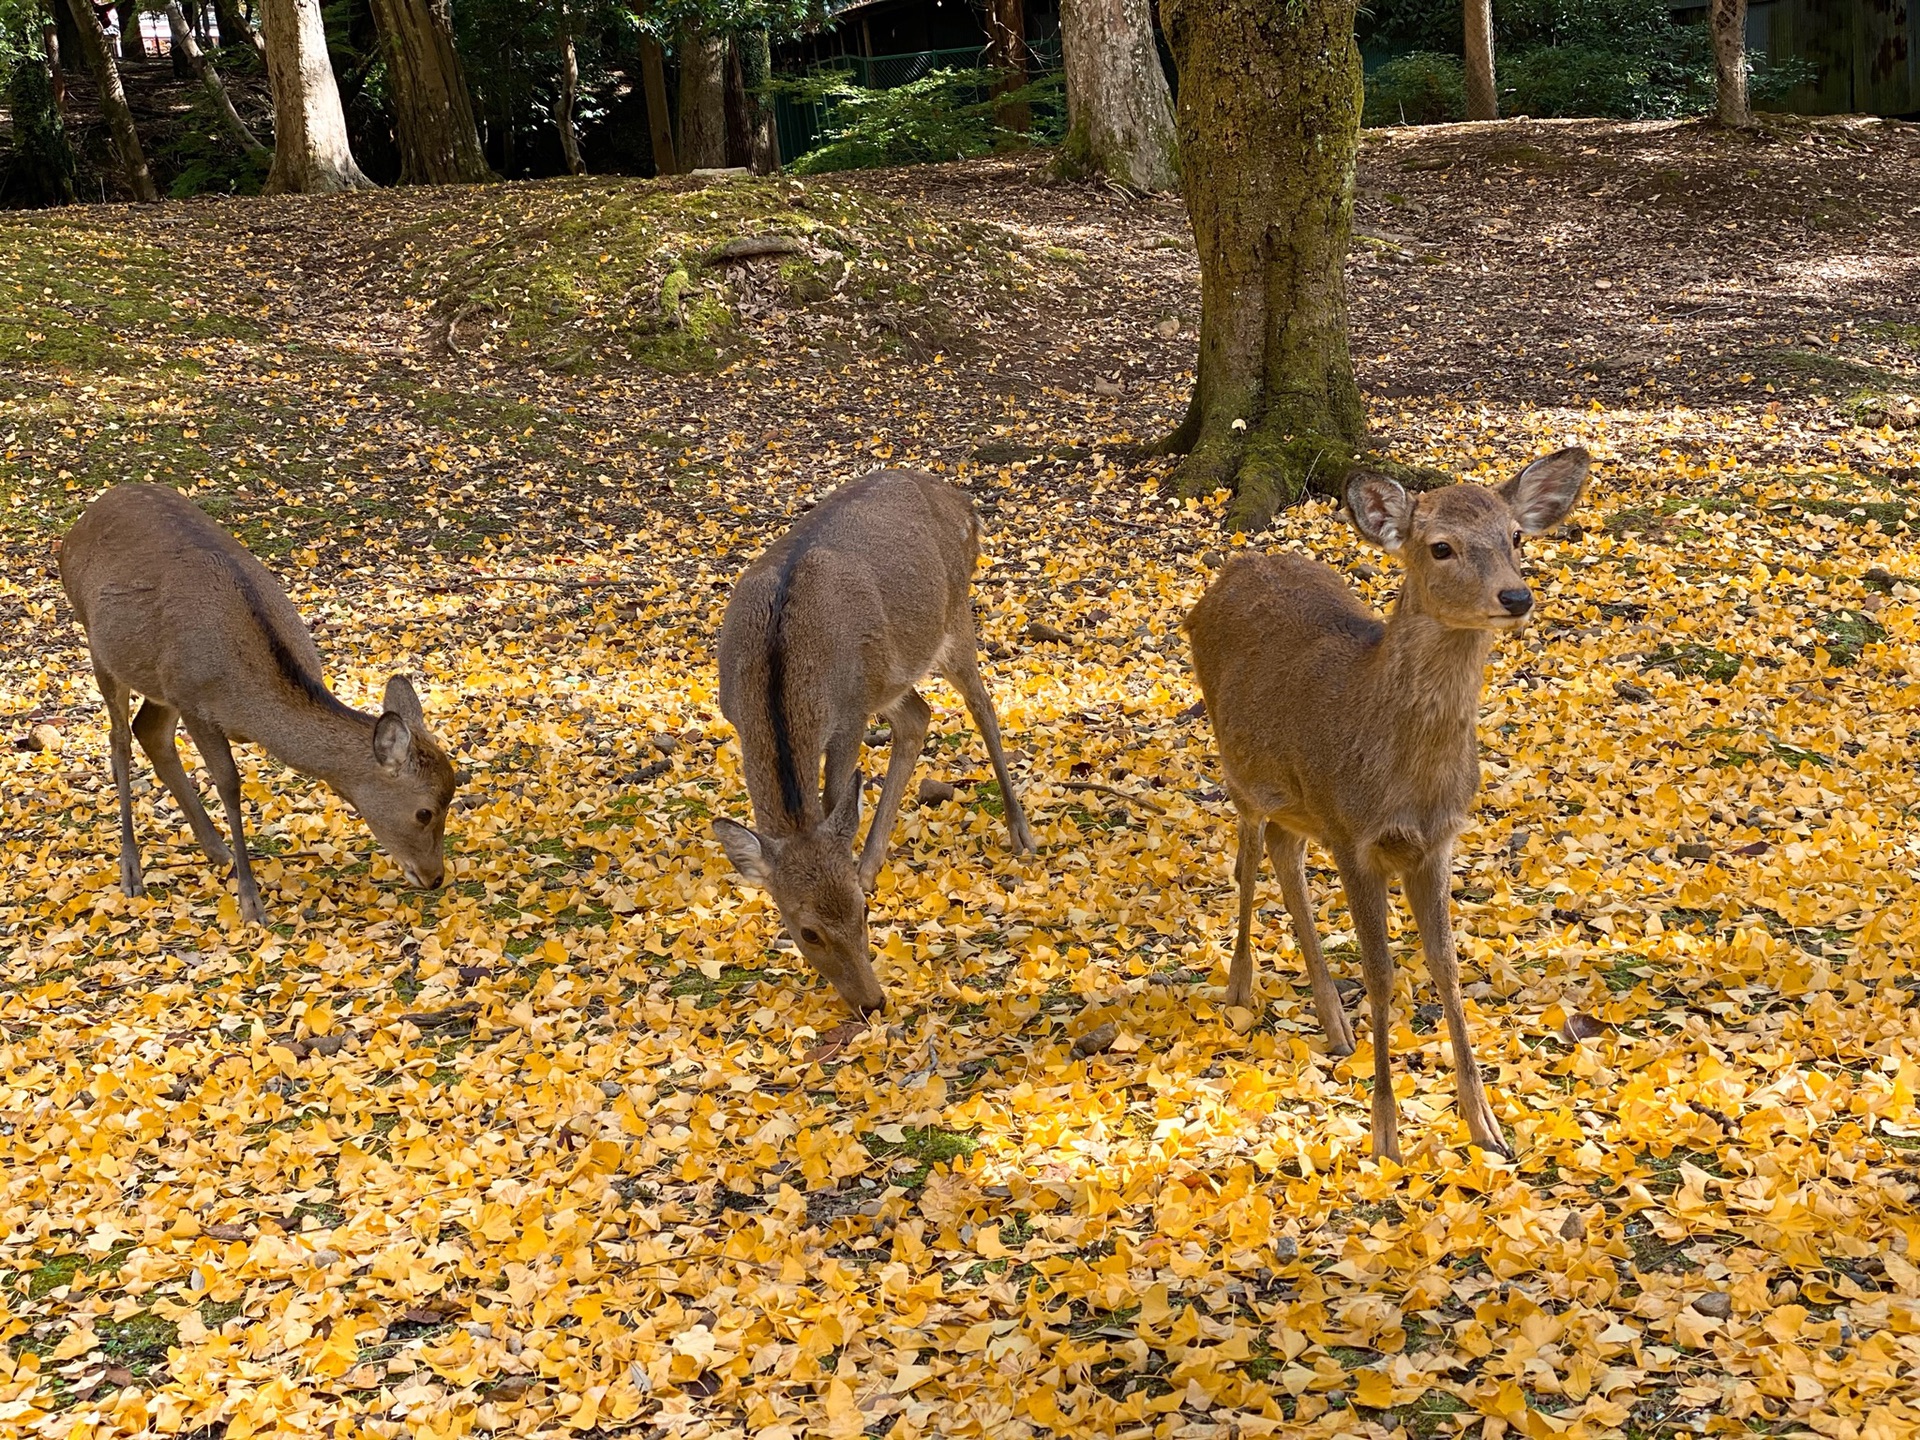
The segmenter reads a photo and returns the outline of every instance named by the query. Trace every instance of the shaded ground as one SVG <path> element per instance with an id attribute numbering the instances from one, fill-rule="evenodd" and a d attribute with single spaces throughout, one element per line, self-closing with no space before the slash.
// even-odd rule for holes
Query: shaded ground
<path id="1" fill-rule="evenodd" d="M 1134 447 L 1173 422 L 1191 376 L 1194 266 L 1174 208 L 1044 182 L 1025 160 L 710 190 L 593 181 L 0 218 L 0 734 L 52 726 L 53 748 L 6 752 L 0 907 L 0 1407 L 21 1430 L 290 1432 L 942 1435 L 1663 1434 L 1734 1423 L 1767 1434 L 1898 1435 L 1918 1424 L 1915 1120 L 1914 589 L 1916 131 L 1826 124 L 1734 139 L 1688 125 L 1510 124 L 1368 137 L 1354 283 L 1357 352 L 1381 437 L 1402 458 L 1484 476 L 1576 439 L 1602 460 L 1577 528 L 1533 547 L 1542 623 L 1496 656 L 1483 724 L 1487 790 L 1461 847 L 1457 906 L 1479 1052 L 1520 1160 L 1491 1165 L 1464 1148 L 1425 979 L 1403 964 L 1393 1040 L 1408 1170 L 1363 1161 L 1370 1054 L 1325 1056 L 1274 894 L 1261 919 L 1261 1011 L 1222 1014 L 1230 826 L 1176 625 L 1225 549 L 1217 504 L 1169 505 Z M 964 480 L 992 522 L 979 599 L 993 685 L 1043 853 L 1011 859 L 979 744 L 942 688 L 926 762 L 959 796 L 909 807 L 874 905 L 889 1023 L 856 1034 L 724 865 L 707 821 L 746 810 L 734 743 L 713 702 L 712 628 L 741 559 L 822 488 L 883 462 L 935 464 Z M 269 932 L 248 930 L 139 762 L 148 899 L 118 896 L 100 708 L 52 568 L 52 538 L 102 485 L 128 477 L 183 485 L 285 574 L 351 703 L 404 667 L 474 780 L 450 829 L 452 884 L 414 894 L 337 799 L 249 755 Z M 1383 604 L 1393 581 L 1322 505 L 1249 542 L 1311 548 Z M 1337 974 L 1358 971 L 1331 877 L 1314 875 Z M 712 251 L 744 235 L 792 240 L 787 252 L 737 265 Z M 1116 1047 L 1081 1059 L 1070 1041 L 1109 1020 Z"/>

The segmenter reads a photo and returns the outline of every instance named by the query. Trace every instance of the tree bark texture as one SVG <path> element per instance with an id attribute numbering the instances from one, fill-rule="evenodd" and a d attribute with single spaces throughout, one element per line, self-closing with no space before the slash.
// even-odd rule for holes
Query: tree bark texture
<path id="1" fill-rule="evenodd" d="M 1024 0 L 988 0 L 986 19 L 988 35 L 987 65 L 1003 72 L 995 93 L 1004 94 L 1023 88 L 1028 79 L 1029 52 L 1026 41 Z M 996 108 L 996 120 L 1002 127 L 1023 134 L 1031 128 L 1031 108 L 1026 103 L 1009 101 Z"/>
<path id="2" fill-rule="evenodd" d="M 1066 170 L 1099 173 L 1139 191 L 1173 191 L 1179 184 L 1173 104 L 1154 40 L 1148 0 L 1062 0 L 1061 21 L 1066 76 L 1068 132 L 1062 154 Z"/>
<path id="3" fill-rule="evenodd" d="M 748 136 L 748 165 L 755 174 L 769 174 L 779 169 L 781 161 L 773 96 L 769 88 L 772 81 L 772 62 L 769 32 L 765 28 L 745 32 L 738 42 L 747 104 Z"/>
<path id="4" fill-rule="evenodd" d="M 249 22 L 238 0 L 212 0 L 222 47 L 243 44 L 250 46 L 261 60 L 265 61 L 265 49 L 263 39 Z"/>
<path id="5" fill-rule="evenodd" d="M 339 91 L 328 54 L 320 0 L 261 0 L 260 10 L 275 117 L 275 157 L 263 191 L 268 194 L 323 194 L 374 188 L 352 157 Z"/>
<path id="6" fill-rule="evenodd" d="M 681 68 L 678 157 L 683 169 L 726 166 L 725 70 L 726 48 L 724 37 L 690 30 L 684 31 L 677 49 Z"/>
<path id="7" fill-rule="evenodd" d="M 729 37 L 724 66 L 724 107 L 726 130 L 726 165 L 744 167 L 749 164 L 749 134 L 748 107 L 739 37 Z"/>
<path id="8" fill-rule="evenodd" d="M 1464 0 L 1464 63 L 1467 118 L 1472 121 L 1499 119 L 1491 0 Z"/>
<path id="9" fill-rule="evenodd" d="M 560 92 L 556 118 L 564 162 L 570 175 L 585 174 L 586 167 L 580 152 L 574 117 L 578 102 L 579 84 L 579 70 L 570 9 L 563 0 L 560 7 L 561 32 Z"/>
<path id="10" fill-rule="evenodd" d="M 1361 103 L 1361 64 L 1354 34 L 1356 0 L 1162 0 L 1162 18 L 1179 70 L 1177 122 L 1183 184 L 1201 269 L 1202 317 L 1197 383 L 1186 418 L 1163 448 L 1186 455 L 1178 479 L 1188 494 L 1234 489 L 1233 524 L 1254 530 L 1309 488 L 1338 495 L 1350 460 L 1365 439 L 1365 416 L 1349 353 L 1344 271 L 1350 238 Z"/>
<path id="11" fill-rule="evenodd" d="M 159 197 L 147 165 L 116 62 L 90 0 L 68 0 L 88 66 L 93 73 L 125 180 L 135 200 L 156 203 Z"/>
<path id="12" fill-rule="evenodd" d="M 454 45 L 448 0 L 372 0 L 371 8 L 386 65 L 403 184 L 481 183 L 495 179 L 482 151 L 468 87 Z"/>
<path id="13" fill-rule="evenodd" d="M 638 40 L 649 125 L 651 147 L 656 174 L 662 176 L 678 173 L 678 168 L 674 146 L 667 90 L 663 46 L 652 35 L 644 34 Z"/>
<path id="14" fill-rule="evenodd" d="M 173 53 L 184 58 L 208 94 L 230 132 L 251 158 L 270 161 L 271 153 L 254 135 L 236 110 L 217 70 L 200 49 L 178 0 L 167 0 L 166 11 L 170 29 Z"/>
<path id="15" fill-rule="evenodd" d="M 1747 0 L 1710 0 L 1710 19 L 1716 71 L 1717 118 L 1725 127 L 1745 127 L 1751 123 L 1745 38 Z"/>
<path id="16" fill-rule="evenodd" d="M 51 87 L 51 102 L 56 113 L 63 123 L 67 96 L 67 85 L 61 57 L 59 26 L 53 23 L 45 23 L 42 28 L 43 38 Z"/>

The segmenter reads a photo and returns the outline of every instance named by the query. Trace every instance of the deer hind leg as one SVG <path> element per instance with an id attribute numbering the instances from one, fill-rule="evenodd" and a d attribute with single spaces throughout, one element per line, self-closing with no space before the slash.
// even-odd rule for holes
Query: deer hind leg
<path id="1" fill-rule="evenodd" d="M 175 741 L 180 715 L 167 706 L 148 696 L 133 722 L 133 732 L 157 774 L 183 812 L 196 839 L 203 851 L 216 866 L 225 867 L 233 861 L 231 851 L 206 811 L 180 759 Z"/>
<path id="2" fill-rule="evenodd" d="M 949 662 L 942 671 L 943 676 L 961 694 L 975 725 L 985 742 L 1001 794 L 1011 843 L 1015 853 L 1026 854 L 1035 851 L 1035 843 L 1007 763 L 995 708 L 978 668 L 977 639 L 969 622 L 965 634 L 953 648 Z"/>
<path id="3" fill-rule="evenodd" d="M 129 688 L 96 665 L 96 679 L 109 713 L 110 723 L 110 763 L 118 800 L 120 885 L 124 894 L 131 897 L 144 895 L 143 869 L 134 832 L 131 787 L 131 735 L 129 723 Z"/>
<path id="4" fill-rule="evenodd" d="M 222 800 L 232 838 L 231 852 L 239 894 L 239 911 L 243 922 L 264 923 L 264 912 L 246 848 L 240 780 L 227 738 L 215 725 L 188 716 L 185 722 Z"/>
<path id="5" fill-rule="evenodd" d="M 1306 839 L 1270 821 L 1266 827 L 1267 851 L 1278 874 L 1297 943 L 1303 955 L 1316 1008 L 1331 1053 L 1340 1056 L 1350 1055 L 1356 1046 L 1354 1034 L 1322 952 L 1305 869 Z"/>
<path id="6" fill-rule="evenodd" d="M 1395 970 L 1387 933 L 1387 891 L 1385 878 L 1352 854 L 1335 855 L 1362 955 L 1363 972 L 1369 1004 L 1374 1061 L 1371 1126 L 1371 1154 L 1399 1161 L 1401 1153 L 1397 1137 L 1398 1106 L 1393 1091 L 1391 1060 L 1391 1005 Z"/>
<path id="7" fill-rule="evenodd" d="M 1235 871 L 1238 895 L 1238 923 L 1235 945 L 1224 1002 L 1227 1007 L 1251 1007 L 1254 997 L 1254 973 L 1251 946 L 1251 931 L 1261 858 L 1261 819 L 1243 811 L 1240 816 Z"/>
<path id="8" fill-rule="evenodd" d="M 1489 1102 L 1469 1037 L 1450 919 L 1449 886 L 1450 856 L 1444 849 L 1405 871 L 1405 885 L 1420 934 L 1426 964 L 1438 991 L 1454 1054 L 1458 1109 L 1473 1142 L 1484 1151 L 1511 1158 L 1511 1154 Z"/>
<path id="9" fill-rule="evenodd" d="M 910 687 L 885 715 L 892 731 L 888 764 L 882 789 L 859 860 L 858 876 L 862 889 L 871 893 L 886 854 L 892 829 L 909 779 L 917 763 L 929 729 L 932 712 L 925 701 Z"/>

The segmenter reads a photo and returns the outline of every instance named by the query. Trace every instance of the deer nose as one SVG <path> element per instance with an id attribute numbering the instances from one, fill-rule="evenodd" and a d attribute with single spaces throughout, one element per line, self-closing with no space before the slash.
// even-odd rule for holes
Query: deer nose
<path id="1" fill-rule="evenodd" d="M 1533 599 L 1529 588 L 1524 587 L 1501 590 L 1497 596 L 1508 615 L 1516 617 L 1525 615 L 1532 609 Z"/>

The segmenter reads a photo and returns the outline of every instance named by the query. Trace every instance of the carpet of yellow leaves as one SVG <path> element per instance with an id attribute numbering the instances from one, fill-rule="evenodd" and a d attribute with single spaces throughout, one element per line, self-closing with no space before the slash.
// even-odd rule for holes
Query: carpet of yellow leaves
<path id="1" fill-rule="evenodd" d="M 1377 417 L 1400 458 L 1487 480 L 1560 443 L 1589 445 L 1600 466 L 1575 528 L 1530 546 L 1541 621 L 1496 650 L 1482 722 L 1486 787 L 1458 856 L 1457 920 L 1478 1051 L 1518 1160 L 1490 1163 L 1455 1124 L 1448 1049 L 1397 903 L 1396 1052 L 1406 1166 L 1365 1159 L 1370 1037 L 1345 1061 L 1325 1056 L 1275 891 L 1263 896 L 1259 1014 L 1220 1009 L 1232 924 L 1231 827 L 1177 623 L 1221 558 L 1220 504 L 1170 503 L 1151 464 L 1117 464 L 1072 395 L 993 413 L 1013 458 L 959 464 L 917 404 L 947 404 L 937 357 L 882 388 L 870 429 L 845 377 L 847 452 L 749 441 L 745 418 L 772 401 L 731 372 L 688 384 L 708 428 L 650 394 L 701 464 L 641 453 L 616 416 L 634 390 L 589 378 L 568 395 L 458 359 L 498 401 L 491 437 L 420 430 L 391 396 L 349 415 L 382 337 L 373 314 L 329 359 L 309 332 L 205 348 L 206 379 L 143 375 L 170 417 L 53 407 L 70 378 L 31 391 L 34 493 L 15 488 L 0 595 L 25 622 L 0 659 L 0 712 L 47 747 L 0 751 L 0 1432 L 77 1440 L 126 1435 L 857 1437 L 1608 1436 L 1688 1432 L 1900 1437 L 1920 1427 L 1920 1317 L 1914 728 L 1920 693 L 1912 431 L 1799 429 L 1778 407 L 1504 410 L 1426 398 Z M 959 794 L 907 806 L 873 908 L 888 1014 L 860 1029 L 782 941 L 770 903 L 737 884 L 707 827 L 747 811 L 736 748 L 715 704 L 711 642 L 727 583 L 767 534 L 869 449 L 959 472 L 991 516 L 978 594 L 988 673 L 1042 851 L 1010 857 L 977 736 L 941 686 L 926 770 Z M 450 825 L 449 887 L 413 893 L 339 800 L 250 752 L 242 757 L 271 929 L 248 928 L 141 760 L 136 796 L 150 895 L 117 892 L 104 721 L 34 515 L 77 504 L 125 433 L 194 432 L 245 420 L 218 463 L 149 446 L 145 463 L 247 520 L 315 627 L 338 692 L 364 706 L 394 668 L 418 675 L 429 717 L 475 777 Z M 1325 504 L 1310 504 L 1252 543 L 1310 549 L 1384 605 L 1394 578 Z M 1338 887 L 1314 873 L 1335 974 L 1358 976 Z M 239 253 L 268 272 L 281 217 L 322 211 L 258 209 Z M 393 455 L 426 456 L 402 505 L 356 475 L 412 473 Z M 1060 436 L 1083 447 L 1074 468 L 1031 458 Z M 1170 413 L 1186 382 L 1169 370 L 1151 401 Z M 1663 449 L 1677 429 L 1725 442 Z"/>

